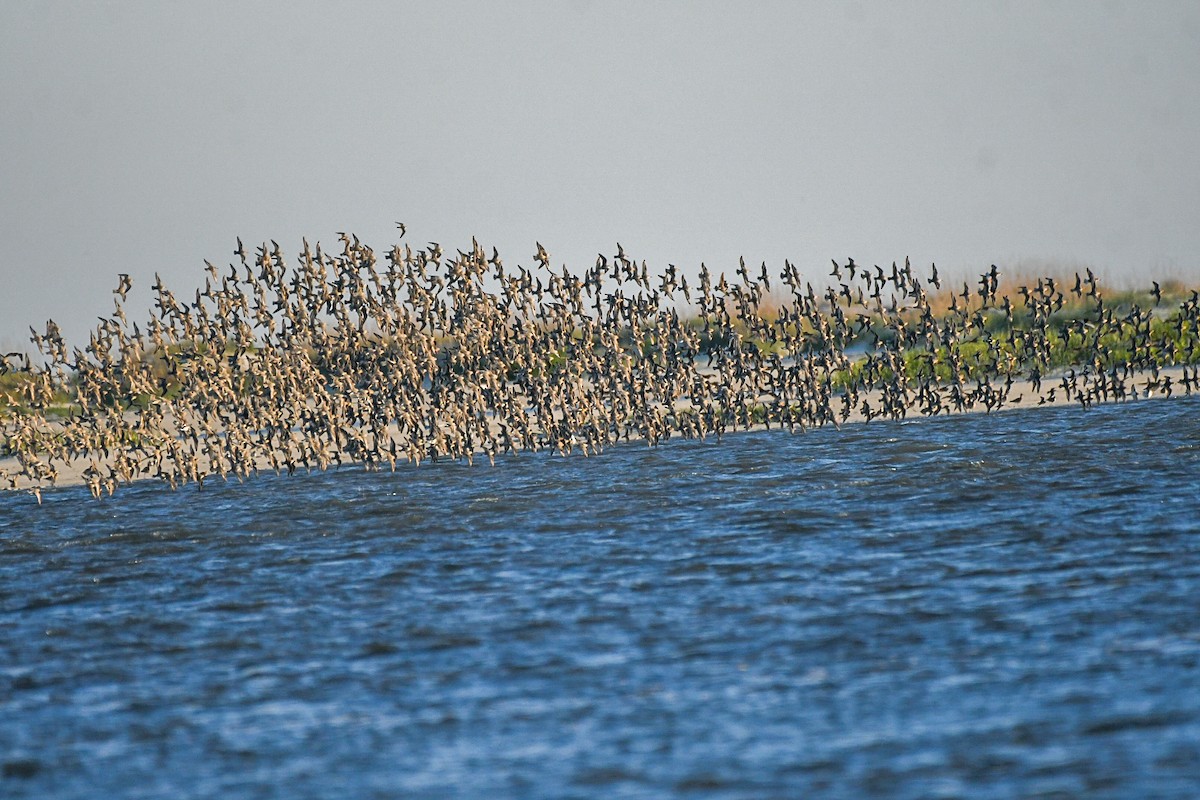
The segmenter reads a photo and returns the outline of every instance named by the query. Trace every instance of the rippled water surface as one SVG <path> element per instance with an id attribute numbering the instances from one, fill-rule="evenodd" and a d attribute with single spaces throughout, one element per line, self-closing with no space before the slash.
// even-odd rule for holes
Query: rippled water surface
<path id="1" fill-rule="evenodd" d="M 1095 409 L 1046 409 L 789 433 L 759 432 L 714 441 L 616 447 L 596 458 L 521 455 L 490 467 L 436 464 L 376 475 L 352 470 L 171 491 L 143 484 L 96 504 L 82 488 L 51 492 L 41 509 L 27 496 L 0 494 L 0 797 L 606 797 L 990 796 L 1195 797 L 1200 778 L 1200 397 Z"/>

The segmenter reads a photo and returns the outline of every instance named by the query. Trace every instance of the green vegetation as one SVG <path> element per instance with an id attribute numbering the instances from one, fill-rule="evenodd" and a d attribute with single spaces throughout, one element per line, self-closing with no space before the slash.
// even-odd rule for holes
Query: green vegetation
<path id="1" fill-rule="evenodd" d="M 39 365 L 0 363 L 0 429 L 3 452 L 18 454 L 22 478 L 37 487 L 55 482 L 59 465 L 83 460 L 92 494 L 149 474 L 173 486 L 268 468 L 287 471 L 353 460 L 369 465 L 545 449 L 595 453 L 611 442 L 637 437 L 653 445 L 673 435 L 701 437 L 760 424 L 802 428 L 859 418 L 1002 408 L 1016 380 L 1025 378 L 1040 396 L 1040 382 L 1062 373 L 1063 397 L 1085 404 L 1173 390 L 1156 372 L 1166 366 L 1200 364 L 1200 293 L 1176 281 L 1152 285 L 1151 291 L 1102 291 L 1093 275 L 1045 276 L 1015 284 L 1002 280 L 996 267 L 955 290 L 910 268 L 837 264 L 820 293 L 787 261 L 779 277 L 739 264 L 733 281 L 704 267 L 691 287 L 673 269 L 656 278 L 621 250 L 578 276 L 552 271 L 548 254 L 539 247 L 536 269 L 507 269 L 477 244 L 449 259 L 441 248 L 393 248 L 383 269 L 371 248 L 345 236 L 341 255 L 305 250 L 298 266 L 287 267 L 278 248 L 261 247 L 253 260 L 239 244 L 240 266 L 223 273 L 210 265 L 207 289 L 182 304 L 158 281 L 155 308 L 141 328 L 129 325 L 122 309 L 98 326 L 83 350 L 69 348 L 52 321 L 32 338 L 45 360 Z M 1200 370 L 1177 372 L 1181 392 L 1200 387 Z M 1131 381 L 1139 370 L 1153 374 L 1141 387 Z"/>

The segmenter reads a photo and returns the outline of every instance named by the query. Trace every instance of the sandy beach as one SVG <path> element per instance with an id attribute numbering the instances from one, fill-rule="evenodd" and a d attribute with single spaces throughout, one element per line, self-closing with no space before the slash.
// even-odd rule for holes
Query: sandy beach
<path id="1" fill-rule="evenodd" d="M 1019 409 L 1080 405 L 1080 401 L 1073 395 L 1069 400 L 1061 388 L 1062 374 L 1043 378 L 1040 395 L 1028 379 L 1014 380 L 1007 400 L 1000 406 L 989 410 L 981 405 L 961 411 L 949 411 L 949 415 L 966 414 L 999 413 Z M 43 487 L 43 491 L 85 485 L 84 473 L 92 462 L 78 459 L 66 464 L 58 464 L 58 476 L 52 488 Z M 1122 400 L 1109 400 L 1102 404 L 1148 402 L 1184 396 L 1182 390 L 1173 390 L 1170 396 L 1159 389 L 1146 394 L 1144 385 L 1151 373 L 1135 373 L 1131 380 L 1138 389 L 1138 393 Z M 879 408 L 881 404 L 881 391 L 859 393 L 859 402 L 852 409 L 847 419 L 838 425 L 848 425 L 874 422 L 887 424 L 891 417 L 876 417 L 872 420 L 867 420 L 861 409 L 863 399 L 872 407 Z M 0 474 L 15 475 L 21 468 L 15 457 L 0 458 Z M 1169 376 L 1174 384 L 1178 386 L 1184 367 L 1167 367 L 1159 370 L 1160 379 Z M 780 428 L 779 423 L 770 425 L 754 424 L 747 428 L 727 429 L 725 436 L 744 432 Z M 343 463 L 329 468 L 333 469 L 361 469 L 363 463 L 343 454 Z M 18 476 L 15 487 L 8 487 L 10 491 L 29 492 L 35 484 Z M 259 458 L 257 466 L 258 471 L 274 471 L 267 458 Z M 926 416 L 913 407 L 905 418 L 912 419 Z M 96 462 L 103 469 L 110 465 L 110 459 Z M 137 482 L 157 479 L 142 476 Z M 477 462 L 486 460 L 481 451 Z M 679 408 L 687 408 L 687 403 L 680 403 Z M 224 480 L 238 480 L 232 475 Z M 205 480 L 212 481 L 217 476 L 210 476 Z M 576 451 L 572 457 L 582 457 Z M 1059 387 L 1051 394 L 1051 387 Z"/>

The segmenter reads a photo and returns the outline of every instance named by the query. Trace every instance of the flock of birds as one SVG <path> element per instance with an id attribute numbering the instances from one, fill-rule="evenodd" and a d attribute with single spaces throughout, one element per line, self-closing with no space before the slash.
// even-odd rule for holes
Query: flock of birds
<path id="1" fill-rule="evenodd" d="M 1160 367 L 1200 362 L 1200 299 L 1195 292 L 1176 309 L 1164 309 L 1157 283 L 1152 303 L 1119 313 L 1106 304 L 1090 270 L 1070 287 L 1045 279 L 1001 297 L 996 267 L 959 291 L 943 289 L 936 269 L 919 277 L 908 263 L 889 269 L 836 262 L 821 293 L 788 261 L 776 275 L 740 263 L 730 277 L 702 266 L 691 286 L 674 265 L 655 275 L 619 246 L 580 275 L 555 267 L 539 243 L 532 267 L 509 267 L 474 241 L 470 249 L 447 253 L 436 243 L 417 249 L 398 243 L 381 259 L 355 236 L 341 234 L 335 253 L 305 244 L 297 264 L 289 265 L 276 242 L 249 253 L 238 240 L 236 260 L 223 269 L 208 262 L 204 288 L 181 300 L 156 277 L 154 306 L 146 322 L 130 324 L 124 308 L 132 280 L 121 275 L 112 315 L 100 319 L 85 348 L 70 348 L 54 321 L 32 336 L 45 364 L 12 353 L 0 360 L 0 372 L 22 372 L 21 397 L 0 424 L 12 468 L 0 474 L 0 487 L 41 494 L 71 464 L 97 499 L 139 478 L 157 478 L 173 487 L 270 470 L 290 473 L 352 462 L 372 469 L 425 460 L 488 458 L 525 451 L 595 454 L 617 441 L 639 439 L 654 445 L 673 436 L 704 437 L 759 425 L 793 430 L 863 419 L 998 408 L 1014 401 L 1014 386 L 1037 393 L 1040 403 L 1061 399 L 1089 403 L 1200 389 L 1198 367 L 1164 374 Z M 1054 369 L 1064 346 L 1078 354 L 1071 369 Z M 1085 311 L 1064 319 L 1063 307 L 1073 303 Z"/>

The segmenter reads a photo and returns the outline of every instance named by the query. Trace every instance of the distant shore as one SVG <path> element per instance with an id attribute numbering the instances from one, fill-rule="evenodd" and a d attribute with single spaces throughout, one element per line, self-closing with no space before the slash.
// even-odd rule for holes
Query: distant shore
<path id="1" fill-rule="evenodd" d="M 308 246 L 291 263 L 275 241 L 249 251 L 240 240 L 228 270 L 207 262 L 204 290 L 178 297 L 156 276 L 154 304 L 141 324 L 123 308 L 133 279 L 118 275 L 113 316 L 100 318 L 85 348 L 72 347 L 52 319 L 31 337 L 45 364 L 13 352 L 0 356 L 0 408 L 12 409 L 3 425 L 6 462 L 0 486 L 32 493 L 82 483 L 97 499 L 137 480 L 163 480 L 170 488 L 213 480 L 357 464 L 373 471 L 426 460 L 491 461 L 509 452 L 598 453 L 621 441 L 640 440 L 654 446 L 671 438 L 701 438 L 775 427 L 793 430 L 855 422 L 1073 403 L 1089 405 L 1200 390 L 1200 290 L 1165 280 L 1140 291 L 1107 293 L 1091 269 L 1009 287 L 994 263 L 973 282 L 945 286 L 934 264 L 925 275 L 907 259 L 885 266 L 836 262 L 820 290 L 789 260 L 777 271 L 739 261 L 735 271 L 701 269 L 692 282 L 673 265 L 655 272 L 620 246 L 581 272 L 558 267 L 539 243 L 532 267 L 505 265 L 495 248 L 444 249 L 437 241 L 420 250 L 399 242 L 381 254 L 349 233 L 341 233 L 341 250 Z"/>
<path id="2" fill-rule="evenodd" d="M 1008 398 L 1001 406 L 989 410 L 981 406 L 939 414 L 935 416 L 953 416 L 968 414 L 998 413 L 1009 410 L 1080 405 L 1080 401 L 1073 396 L 1069 400 L 1061 388 L 1062 375 L 1044 377 L 1039 394 L 1029 379 L 1014 379 Z M 84 473 L 92 463 L 80 459 L 59 467 L 57 480 L 52 487 L 43 486 L 41 492 L 85 486 Z M 1170 396 L 1160 390 L 1146 394 L 1143 387 L 1149 372 L 1134 373 L 1133 380 L 1139 390 L 1137 394 L 1124 399 L 1099 402 L 1093 405 L 1128 404 L 1187 396 L 1183 391 L 1173 390 Z M 869 406 L 878 407 L 880 391 L 860 393 L 860 402 L 855 404 L 845 421 L 838 421 L 837 426 L 870 422 L 861 411 L 861 401 L 866 400 Z M 722 436 L 787 427 L 773 421 L 770 425 L 759 423 L 746 427 L 728 428 Z M 1173 366 L 1158 369 L 1160 378 L 1170 377 L 1173 384 L 1178 384 L 1185 367 Z M 0 457 L 0 470 L 12 474 L 19 471 L 19 465 L 15 457 Z M 34 483 L 20 477 L 15 492 L 29 494 L 32 502 Z M 341 465 L 334 465 L 332 469 L 363 469 L 363 462 L 344 459 Z M 258 472 L 275 472 L 274 468 L 263 458 L 258 465 Z M 914 413 L 906 415 L 904 419 L 926 419 L 933 418 L 913 409 Z M 162 480 L 152 477 L 139 477 L 133 483 Z M 875 418 L 881 422 L 895 421 L 891 416 Z M 486 462 L 486 457 L 480 452 L 476 461 Z M 107 461 L 97 462 L 101 468 L 107 468 Z M 381 466 L 377 463 L 375 468 L 390 469 L 386 464 Z M 216 480 L 216 476 L 208 476 L 207 483 Z M 1050 397 L 1051 387 L 1058 389 Z M 580 457 L 581 453 L 575 452 L 571 456 Z M 399 462 L 398 467 L 406 466 L 405 462 Z M 231 475 L 227 480 L 238 480 Z"/>

